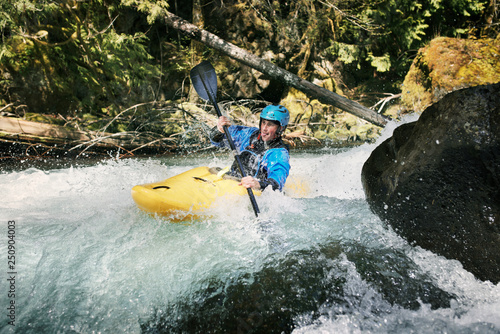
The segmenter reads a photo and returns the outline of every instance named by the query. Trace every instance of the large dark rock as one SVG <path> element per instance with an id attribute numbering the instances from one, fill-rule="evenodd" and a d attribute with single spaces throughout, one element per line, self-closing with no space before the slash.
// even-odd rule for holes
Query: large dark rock
<path id="1" fill-rule="evenodd" d="M 367 199 L 373 211 L 393 227 L 395 231 L 412 243 L 451 259 L 459 260 L 466 269 L 482 280 L 489 280 L 495 284 L 500 282 L 500 84 L 465 89 L 448 94 L 441 100 L 424 111 L 417 122 L 406 124 L 395 129 L 393 136 L 376 148 L 363 166 L 362 180 Z"/>
<path id="2" fill-rule="evenodd" d="M 292 333 L 297 326 L 297 319 L 301 318 L 302 325 L 314 323 L 328 309 L 328 315 L 333 318 L 354 313 L 366 312 L 367 301 L 373 298 L 373 289 L 389 304 L 396 304 L 404 308 L 418 310 L 423 302 L 433 308 L 449 308 L 451 300 L 457 298 L 434 285 L 433 281 L 427 274 L 417 270 L 417 265 L 403 253 L 388 249 L 376 249 L 355 244 L 333 242 L 314 249 L 288 252 L 284 258 L 271 256 L 266 261 L 262 269 L 256 272 L 239 275 L 228 281 L 221 281 L 215 278 L 206 283 L 205 288 L 193 292 L 191 297 L 167 302 L 164 308 L 142 323 L 142 333 Z M 368 293 L 359 287 L 353 295 L 349 271 L 342 265 L 341 254 L 346 256 L 350 263 L 354 264 L 360 277 L 370 285 Z M 378 302 L 368 308 L 379 314 L 389 311 Z"/>

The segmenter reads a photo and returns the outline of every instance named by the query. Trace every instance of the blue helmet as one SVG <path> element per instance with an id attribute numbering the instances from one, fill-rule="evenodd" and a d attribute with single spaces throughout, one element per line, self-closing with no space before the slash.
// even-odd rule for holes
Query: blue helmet
<path id="1" fill-rule="evenodd" d="M 281 131 L 284 131 L 289 122 L 290 116 L 289 112 L 284 106 L 280 105 L 269 105 L 263 109 L 259 118 L 273 121 L 277 121 L 282 126 Z"/>

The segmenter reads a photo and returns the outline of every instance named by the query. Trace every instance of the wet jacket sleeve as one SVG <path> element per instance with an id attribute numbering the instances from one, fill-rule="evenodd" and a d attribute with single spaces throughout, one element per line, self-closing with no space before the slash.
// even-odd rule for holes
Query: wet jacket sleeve
<path id="1" fill-rule="evenodd" d="M 264 167 L 267 171 L 267 179 L 260 181 L 261 188 L 264 189 L 271 184 L 273 190 L 278 190 L 282 191 L 289 173 L 290 167 L 289 159 L 290 159 L 288 151 L 284 148 L 275 148 L 267 151 L 263 158 L 262 164 L 263 162 Z"/>
<path id="2" fill-rule="evenodd" d="M 251 135 L 259 129 L 254 127 L 238 126 L 232 125 L 228 127 L 229 132 L 237 150 L 240 152 L 249 145 Z M 229 144 L 226 138 L 225 134 L 218 131 L 217 127 L 214 127 L 210 134 L 210 139 L 212 144 L 218 147 L 229 147 Z"/>
<path id="3" fill-rule="evenodd" d="M 216 125 L 215 127 L 212 128 L 209 134 L 209 137 L 212 144 L 219 146 L 215 143 L 219 143 L 222 142 L 225 136 L 223 132 L 222 134 L 218 129 Z"/>

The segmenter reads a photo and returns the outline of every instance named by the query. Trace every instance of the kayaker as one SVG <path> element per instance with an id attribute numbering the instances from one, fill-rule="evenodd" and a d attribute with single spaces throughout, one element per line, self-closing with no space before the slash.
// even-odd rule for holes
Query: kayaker
<path id="1" fill-rule="evenodd" d="M 224 147 L 228 145 L 224 132 L 223 126 L 227 125 L 230 134 L 237 149 L 240 153 L 240 159 L 247 176 L 241 179 L 241 186 L 258 190 L 263 190 L 269 186 L 274 190 L 282 190 L 284 186 L 290 170 L 289 155 L 289 147 L 283 142 L 281 137 L 287 127 L 290 117 L 289 112 L 283 105 L 269 105 L 262 110 L 260 117 L 260 121 L 259 128 L 233 125 L 227 117 L 222 116 L 218 119 L 217 126 L 213 128 L 210 137 L 213 144 L 218 147 Z M 231 176 L 241 177 L 236 160 L 231 167 L 229 173 Z"/>

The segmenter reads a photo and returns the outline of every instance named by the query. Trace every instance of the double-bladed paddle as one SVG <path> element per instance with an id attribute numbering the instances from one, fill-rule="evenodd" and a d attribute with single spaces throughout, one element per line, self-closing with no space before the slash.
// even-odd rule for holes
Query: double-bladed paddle
<path id="1" fill-rule="evenodd" d="M 190 72 L 191 81 L 197 93 L 202 99 L 210 101 L 213 105 L 219 118 L 222 116 L 216 100 L 217 94 L 217 78 L 214 67 L 207 61 L 204 61 L 194 67 Z M 227 126 L 223 126 L 224 131 L 236 161 L 242 177 L 246 176 L 243 166 L 240 159 L 239 153 L 236 149 L 231 136 L 228 130 Z M 256 217 L 258 217 L 259 209 L 255 197 L 251 188 L 246 188 Z"/>

